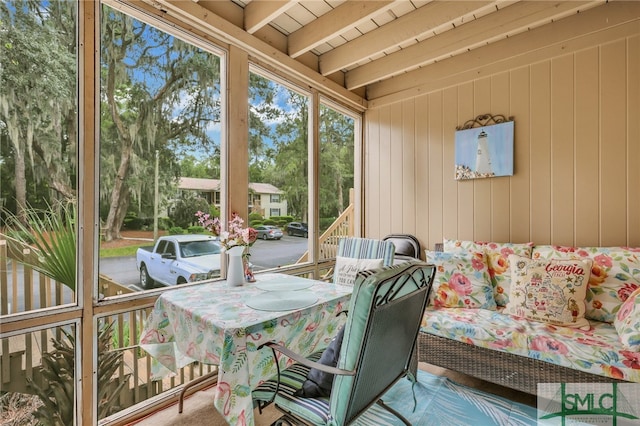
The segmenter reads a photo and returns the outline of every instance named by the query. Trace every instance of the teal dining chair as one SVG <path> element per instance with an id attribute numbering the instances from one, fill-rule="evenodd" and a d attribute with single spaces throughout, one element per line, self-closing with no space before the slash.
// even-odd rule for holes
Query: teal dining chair
<path id="1" fill-rule="evenodd" d="M 260 411 L 272 402 L 284 415 L 274 424 L 287 425 L 348 425 L 375 404 L 385 409 L 376 411 L 395 415 L 406 424 L 410 424 L 402 415 L 385 404 L 381 398 L 398 380 L 410 374 L 410 366 L 421 321 L 435 274 L 435 267 L 418 261 L 414 261 L 380 269 L 362 271 L 357 274 L 349 307 L 349 312 L 344 329 L 336 367 L 317 362 L 324 357 L 321 351 L 305 358 L 272 341 L 262 346 L 271 347 L 275 360 L 278 353 L 285 355 L 296 362 L 281 372 L 279 366 L 276 376 L 258 386 L 251 394 Z M 335 375 L 328 396 L 302 396 L 300 392 L 312 369 Z"/>

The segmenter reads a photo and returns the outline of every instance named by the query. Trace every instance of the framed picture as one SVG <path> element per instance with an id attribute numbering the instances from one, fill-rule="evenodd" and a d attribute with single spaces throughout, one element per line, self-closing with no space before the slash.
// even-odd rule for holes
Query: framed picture
<path id="1" fill-rule="evenodd" d="M 513 175 L 514 148 L 513 150 L 514 122 L 510 121 L 497 124 L 471 128 L 456 131 L 455 142 L 455 180 L 461 180 Z"/>

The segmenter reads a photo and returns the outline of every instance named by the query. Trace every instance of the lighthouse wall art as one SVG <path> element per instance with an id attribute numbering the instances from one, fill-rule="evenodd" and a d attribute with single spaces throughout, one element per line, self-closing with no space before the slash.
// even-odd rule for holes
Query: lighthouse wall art
<path id="1" fill-rule="evenodd" d="M 455 142 L 455 179 L 459 180 L 505 176 L 513 176 L 513 149 L 514 121 L 456 131 Z"/>

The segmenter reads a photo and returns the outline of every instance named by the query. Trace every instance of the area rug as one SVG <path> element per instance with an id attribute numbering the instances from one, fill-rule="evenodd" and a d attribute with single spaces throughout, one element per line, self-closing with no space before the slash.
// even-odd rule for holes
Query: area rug
<path id="1" fill-rule="evenodd" d="M 412 383 L 407 379 L 402 379 L 382 397 L 384 403 L 397 410 L 415 426 L 504 426 L 537 425 L 537 408 L 511 401 L 507 399 L 456 383 L 445 377 L 433 375 L 427 372 L 418 370 L 418 382 L 413 387 L 417 403 L 414 410 L 414 397 L 412 391 Z M 359 418 L 354 424 L 359 426 L 370 425 L 404 425 L 399 419 L 380 407 L 374 406 Z"/>

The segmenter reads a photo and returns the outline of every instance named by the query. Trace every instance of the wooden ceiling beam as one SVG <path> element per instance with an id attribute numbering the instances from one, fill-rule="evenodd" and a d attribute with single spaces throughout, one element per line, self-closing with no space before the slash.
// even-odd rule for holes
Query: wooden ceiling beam
<path id="1" fill-rule="evenodd" d="M 244 28 L 248 33 L 253 34 L 261 28 L 269 24 L 273 20 L 285 12 L 292 7 L 298 4 L 298 0 L 254 0 L 246 5 L 244 9 Z"/>
<path id="2" fill-rule="evenodd" d="M 346 68 L 352 65 L 377 55 L 413 39 L 423 38 L 444 25 L 452 26 L 460 17 L 481 11 L 487 8 L 495 8 L 496 1 L 463 1 L 449 2 L 438 1 L 429 3 L 406 15 L 363 35 L 324 54 L 319 57 L 320 71 L 323 75 L 328 75 Z"/>
<path id="3" fill-rule="evenodd" d="M 456 28 L 396 52 L 347 72 L 345 76 L 346 89 L 351 90 L 401 74 L 480 46 L 518 32 L 522 32 L 552 20 L 559 19 L 584 8 L 584 6 L 593 3 L 600 4 L 600 2 L 585 0 L 563 2 L 529 1 L 516 3 Z"/>
<path id="4" fill-rule="evenodd" d="M 640 27 L 640 2 L 626 2 L 610 1 L 587 11 L 575 14 L 569 17 L 487 45 L 475 50 L 443 60 L 405 74 L 400 78 L 395 78 L 367 86 L 368 105 L 377 107 L 420 93 L 428 93 L 431 89 L 452 86 L 468 81 L 563 55 L 637 34 Z"/>
<path id="5" fill-rule="evenodd" d="M 323 15 L 289 35 L 288 42 L 288 53 L 290 57 L 295 58 L 323 43 L 334 38 L 344 32 L 357 26 L 363 22 L 371 19 L 385 10 L 390 9 L 396 1 L 384 0 L 378 1 L 347 1 L 329 12 Z"/>

